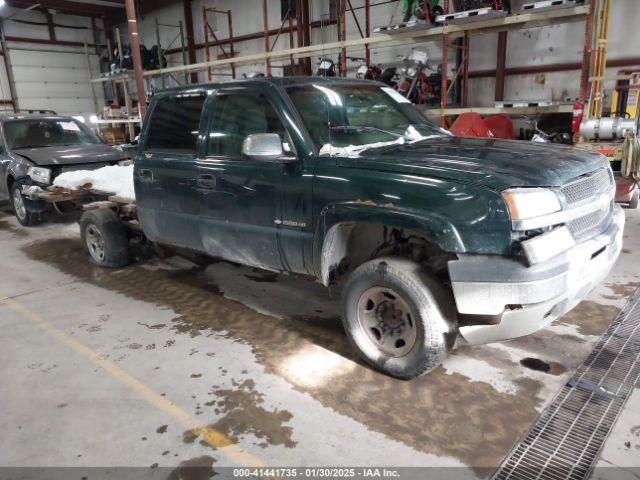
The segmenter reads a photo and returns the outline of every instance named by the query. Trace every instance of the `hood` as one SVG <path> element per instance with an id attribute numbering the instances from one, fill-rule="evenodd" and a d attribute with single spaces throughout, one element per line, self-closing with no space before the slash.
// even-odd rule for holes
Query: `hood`
<path id="1" fill-rule="evenodd" d="M 39 166 L 68 165 L 98 163 L 116 162 L 129 158 L 128 156 L 108 145 L 102 144 L 94 145 L 80 145 L 58 146 L 22 149 L 13 150 L 12 153 L 24 157 Z"/>
<path id="2" fill-rule="evenodd" d="M 574 178 L 607 165 L 606 159 L 600 154 L 559 144 L 544 144 L 521 141 L 456 137 L 440 137 L 402 145 L 387 146 L 363 151 L 359 156 L 337 157 L 338 166 L 386 171 L 443 178 L 485 186 L 499 191 L 511 187 L 552 187 L 559 186 Z"/>

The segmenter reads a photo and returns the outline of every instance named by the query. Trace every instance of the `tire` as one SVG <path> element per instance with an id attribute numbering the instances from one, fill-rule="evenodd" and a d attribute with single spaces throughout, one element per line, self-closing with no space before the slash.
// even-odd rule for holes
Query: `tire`
<path id="1" fill-rule="evenodd" d="M 10 195 L 10 201 L 15 215 L 20 224 L 27 227 L 35 226 L 41 224 L 43 220 L 41 212 L 31 209 L 29 205 L 29 200 L 25 199 L 21 192 L 21 187 L 22 185 L 18 180 L 12 184 Z"/>
<path id="2" fill-rule="evenodd" d="M 431 23 L 436 23 L 437 16 L 444 15 L 444 11 L 442 7 L 439 5 L 437 5 L 431 9 L 430 18 Z"/>
<path id="3" fill-rule="evenodd" d="M 95 264 L 102 267 L 117 268 L 127 266 L 130 262 L 129 239 L 124 224 L 115 212 L 107 208 L 102 208 L 85 212 L 80 219 L 80 225 L 82 241 L 89 254 L 90 260 Z"/>
<path id="4" fill-rule="evenodd" d="M 395 257 L 383 257 L 362 264 L 349 275 L 343 291 L 343 324 L 350 342 L 368 364 L 391 376 L 402 379 L 411 379 L 431 371 L 441 363 L 452 347 L 457 334 L 455 305 L 451 294 L 445 290 L 438 279 L 414 261 Z"/>
<path id="5" fill-rule="evenodd" d="M 640 189 L 636 188 L 634 192 L 631 197 L 628 207 L 630 209 L 637 209 L 638 207 L 639 200 L 640 196 Z"/>

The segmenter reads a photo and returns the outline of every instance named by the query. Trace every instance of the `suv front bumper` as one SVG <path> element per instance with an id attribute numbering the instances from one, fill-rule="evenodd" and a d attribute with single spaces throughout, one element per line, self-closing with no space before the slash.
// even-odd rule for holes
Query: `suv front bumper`
<path id="1" fill-rule="evenodd" d="M 593 288 L 603 281 L 610 271 L 619 255 L 622 245 L 622 236 L 625 219 L 623 210 L 616 204 L 611 223 L 604 232 L 578 244 L 571 249 L 545 262 L 528 267 L 515 260 L 500 256 L 478 255 L 460 255 L 457 260 L 449 262 L 449 271 L 458 312 L 463 315 L 477 315 L 492 318 L 492 324 L 462 326 L 458 329 L 468 343 L 477 344 L 510 339 L 533 333 L 565 314 L 583 300 Z"/>

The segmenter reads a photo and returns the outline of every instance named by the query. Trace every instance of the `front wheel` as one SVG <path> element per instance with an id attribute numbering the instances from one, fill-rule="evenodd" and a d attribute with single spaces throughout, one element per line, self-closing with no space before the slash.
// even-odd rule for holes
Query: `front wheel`
<path id="1" fill-rule="evenodd" d="M 107 208 L 85 211 L 80 220 L 81 237 L 92 262 L 99 266 L 117 268 L 130 264 L 129 238 L 123 222 L 113 210 Z"/>
<path id="2" fill-rule="evenodd" d="M 387 374 L 400 379 L 410 379 L 431 371 L 441 363 L 453 345 L 457 333 L 455 307 L 451 294 L 446 291 L 437 278 L 413 261 L 394 257 L 383 257 L 365 263 L 351 273 L 345 285 L 343 296 L 343 324 L 350 341 L 367 363 Z"/>
<path id="3" fill-rule="evenodd" d="M 30 205 L 30 201 L 23 196 L 21 189 L 21 183 L 17 181 L 13 183 L 11 190 L 11 203 L 16 217 L 22 226 L 35 226 L 43 222 L 41 212 L 33 210 Z"/>

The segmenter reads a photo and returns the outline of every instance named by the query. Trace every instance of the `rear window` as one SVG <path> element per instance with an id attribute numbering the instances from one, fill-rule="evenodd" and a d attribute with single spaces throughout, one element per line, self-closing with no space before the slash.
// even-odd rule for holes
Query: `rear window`
<path id="1" fill-rule="evenodd" d="M 205 98 L 204 93 L 196 95 L 180 95 L 164 98 L 158 101 L 152 113 L 147 139 L 146 149 L 152 151 L 170 151 L 178 153 L 195 153 L 199 127 L 200 118 Z"/>

